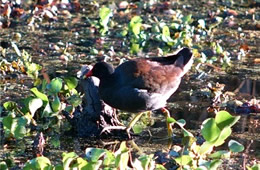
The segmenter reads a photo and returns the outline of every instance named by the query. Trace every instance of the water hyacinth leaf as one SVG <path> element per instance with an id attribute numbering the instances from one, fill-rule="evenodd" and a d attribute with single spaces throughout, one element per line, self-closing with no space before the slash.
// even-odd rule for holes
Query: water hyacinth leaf
<path id="1" fill-rule="evenodd" d="M 77 154 L 73 152 L 68 152 L 70 153 L 64 153 L 62 154 L 63 158 L 62 160 L 64 169 L 69 169 L 70 165 L 78 156 Z"/>
<path id="2" fill-rule="evenodd" d="M 58 112 L 61 108 L 61 103 L 59 98 L 58 95 L 55 95 L 54 98 L 54 100 L 51 105 L 52 107 L 53 112 Z"/>
<path id="3" fill-rule="evenodd" d="M 170 123 L 176 123 L 177 122 L 174 118 L 170 117 L 167 117 L 167 122 Z"/>
<path id="4" fill-rule="evenodd" d="M 179 165 L 187 165 L 191 164 L 192 160 L 192 158 L 188 155 L 183 155 L 174 159 Z"/>
<path id="5" fill-rule="evenodd" d="M 60 91 L 62 87 L 62 79 L 60 78 L 56 78 L 52 79 L 50 84 L 48 84 L 47 88 L 49 89 L 50 93 L 55 94 L 59 92 L 60 92 Z"/>
<path id="6" fill-rule="evenodd" d="M 73 95 L 68 98 L 68 103 L 72 105 L 74 107 L 76 107 L 82 103 L 82 98 L 81 100 L 80 96 L 76 95 Z"/>
<path id="7" fill-rule="evenodd" d="M 88 162 L 82 158 L 80 157 L 78 157 L 73 165 L 70 166 L 70 169 L 84 169 L 82 170 L 87 169 Z"/>
<path id="8" fill-rule="evenodd" d="M 34 116 L 34 115 L 37 110 L 42 107 L 43 103 L 43 101 L 39 98 L 36 98 L 32 99 L 29 103 L 29 109 L 32 116 L 33 118 Z"/>
<path id="9" fill-rule="evenodd" d="M 8 167 L 5 161 L 1 161 L 0 164 L 0 169 L 3 170 L 8 170 Z"/>
<path id="10" fill-rule="evenodd" d="M 163 28 L 162 33 L 164 36 L 169 37 L 170 37 L 170 32 L 169 27 L 165 25 Z"/>
<path id="11" fill-rule="evenodd" d="M 214 152 L 214 153 L 209 155 L 209 158 L 213 159 L 217 159 L 228 158 L 230 157 L 230 152 L 225 150 L 221 150 Z"/>
<path id="12" fill-rule="evenodd" d="M 126 29 L 125 29 L 121 31 L 120 35 L 124 37 L 128 34 L 128 30 Z"/>
<path id="13" fill-rule="evenodd" d="M 38 90 L 35 86 L 34 88 L 30 89 L 30 90 L 34 95 L 42 100 L 45 106 L 49 101 L 47 95 L 46 95 Z"/>
<path id="14" fill-rule="evenodd" d="M 106 154 L 106 150 L 105 149 L 93 148 L 88 148 L 85 150 L 85 154 L 88 161 L 93 162 L 97 162 L 100 158 L 101 157 L 105 155 Z"/>
<path id="15" fill-rule="evenodd" d="M 231 135 L 232 131 L 230 127 L 225 127 L 227 128 L 222 129 L 220 134 L 217 140 L 215 142 L 214 140 L 214 145 L 217 146 L 219 146 L 223 144 L 227 138 Z"/>
<path id="16" fill-rule="evenodd" d="M 76 88 L 78 84 L 78 80 L 74 77 L 67 77 L 65 78 L 64 79 L 64 80 L 66 84 L 70 90 Z"/>
<path id="17" fill-rule="evenodd" d="M 223 111 L 219 111 L 216 115 L 215 119 L 218 127 L 222 130 L 223 129 L 226 127 L 230 127 L 234 125 L 240 118 L 240 116 L 233 116 L 228 113 L 229 112 Z"/>
<path id="18" fill-rule="evenodd" d="M 106 156 L 104 158 L 103 165 L 106 166 L 110 165 L 111 163 L 115 161 L 115 155 L 111 152 L 107 150 L 106 151 Z"/>
<path id="19" fill-rule="evenodd" d="M 109 20 L 109 18 L 113 15 L 111 10 L 110 9 L 106 7 L 102 7 L 99 12 L 100 22 L 100 23 L 102 26 L 106 26 L 108 24 Z"/>
<path id="20" fill-rule="evenodd" d="M 220 165 L 221 165 L 223 161 L 219 159 L 215 160 L 213 160 L 210 164 L 209 170 L 217 170 Z"/>
<path id="21" fill-rule="evenodd" d="M 140 45 L 138 44 L 133 43 L 131 46 L 130 52 L 133 54 L 135 54 L 139 52 L 140 50 Z"/>
<path id="22" fill-rule="evenodd" d="M 82 169 L 87 170 L 98 170 L 102 168 L 100 168 L 102 164 L 102 160 L 98 160 L 97 162 L 88 162 L 88 164 Z"/>
<path id="23" fill-rule="evenodd" d="M 202 134 L 205 140 L 209 142 L 213 141 L 218 138 L 220 134 L 220 130 L 217 125 L 215 121 L 216 120 L 212 118 L 208 118 L 210 119 L 205 120 L 202 125 Z"/>
<path id="24" fill-rule="evenodd" d="M 21 118 L 17 118 L 13 120 L 12 125 L 12 133 L 13 133 L 15 138 L 17 139 L 21 139 L 25 136 L 26 132 L 26 127 L 25 127 L 27 123 L 27 119 L 23 117 L 19 117 Z"/>
<path id="25" fill-rule="evenodd" d="M 172 23 L 170 27 L 175 30 L 178 30 L 180 28 L 180 24 L 176 23 Z"/>
<path id="26" fill-rule="evenodd" d="M 124 152 L 116 156 L 116 160 L 115 161 L 116 167 L 118 167 L 120 169 L 127 169 L 127 167 L 129 159 L 129 154 L 128 152 Z"/>
<path id="27" fill-rule="evenodd" d="M 136 37 L 137 36 L 140 34 L 141 30 L 142 23 L 141 25 L 141 23 L 137 23 L 133 25 L 132 27 L 132 31 Z"/>
<path id="28" fill-rule="evenodd" d="M 208 168 L 204 166 L 201 166 L 195 169 L 196 170 L 208 170 Z"/>
<path id="29" fill-rule="evenodd" d="M 134 134 L 138 134 L 142 132 L 145 126 L 144 124 L 140 125 L 142 124 L 135 124 L 132 129 L 133 129 L 134 133 Z"/>
<path id="30" fill-rule="evenodd" d="M 116 157 L 115 161 L 116 167 L 119 167 L 119 169 L 126 169 L 127 167 L 129 156 L 128 148 L 127 148 L 125 140 L 124 142 L 121 142 L 120 147 L 115 153 Z"/>
<path id="31" fill-rule="evenodd" d="M 74 152 L 68 152 L 70 153 L 63 152 L 62 155 L 63 158 L 62 161 L 64 164 L 65 162 L 68 158 L 73 158 L 73 159 L 78 157 L 78 155 Z"/>
<path id="32" fill-rule="evenodd" d="M 55 148 L 59 148 L 60 146 L 60 140 L 58 136 L 53 136 L 55 137 L 51 137 L 50 141 L 51 145 Z"/>
<path id="33" fill-rule="evenodd" d="M 39 70 L 43 69 L 42 68 L 39 64 L 26 62 L 25 64 L 27 69 L 26 73 L 27 73 L 28 76 L 34 79 L 36 79 L 38 77 L 39 71 Z"/>
<path id="34" fill-rule="evenodd" d="M 248 167 L 247 165 L 247 170 L 260 170 L 260 164 L 256 164 L 251 167 Z"/>
<path id="35" fill-rule="evenodd" d="M 52 168 L 50 160 L 46 157 L 42 156 L 40 157 L 38 157 L 31 160 L 25 164 L 24 170 L 39 169 L 45 170 L 50 169 Z"/>
<path id="36" fill-rule="evenodd" d="M 223 53 L 223 49 L 218 42 L 216 45 L 216 53 L 218 54 L 222 54 Z"/>
<path id="37" fill-rule="evenodd" d="M 167 170 L 164 166 L 160 164 L 156 164 L 156 165 L 155 169 L 158 170 Z"/>
<path id="38" fill-rule="evenodd" d="M 192 133 L 191 133 L 183 127 L 181 127 L 183 131 L 184 137 L 194 137 Z"/>
<path id="39" fill-rule="evenodd" d="M 9 130 L 10 132 L 11 128 L 13 119 L 14 118 L 10 115 L 6 116 L 3 118 L 3 125 L 5 130 Z"/>
<path id="40" fill-rule="evenodd" d="M 229 149 L 233 152 L 242 152 L 244 150 L 244 146 L 238 142 L 234 140 L 230 140 L 228 144 Z"/>
<path id="41" fill-rule="evenodd" d="M 3 105 L 6 110 L 11 111 L 17 108 L 17 104 L 15 102 L 9 101 L 7 103 L 6 101 Z"/>
<path id="42" fill-rule="evenodd" d="M 142 23 L 142 18 L 139 16 L 135 16 L 131 19 L 130 24 L 130 28 L 134 28 L 132 27 L 137 23 Z"/>
<path id="43" fill-rule="evenodd" d="M 51 115 L 52 111 L 52 109 L 49 102 L 48 102 L 45 107 L 41 115 L 42 119 L 44 117 L 49 117 Z"/>
<path id="44" fill-rule="evenodd" d="M 199 151 L 200 155 L 202 155 L 208 153 L 210 153 L 212 150 L 214 146 L 214 144 L 210 142 L 207 141 L 205 142 L 201 145 L 200 152 Z"/>
<path id="45" fill-rule="evenodd" d="M 151 167 L 154 167 L 155 162 L 153 162 L 153 154 L 149 155 L 145 155 L 141 156 L 138 158 L 141 162 L 142 168 L 145 169 L 154 169 Z"/>
<path id="46" fill-rule="evenodd" d="M 182 18 L 182 22 L 185 23 L 190 23 L 192 18 L 192 17 L 191 13 L 190 15 L 185 16 Z"/>
<path id="47" fill-rule="evenodd" d="M 178 119 L 176 123 L 180 126 L 184 127 L 186 123 L 187 122 L 183 119 L 179 119 L 179 121 Z"/>

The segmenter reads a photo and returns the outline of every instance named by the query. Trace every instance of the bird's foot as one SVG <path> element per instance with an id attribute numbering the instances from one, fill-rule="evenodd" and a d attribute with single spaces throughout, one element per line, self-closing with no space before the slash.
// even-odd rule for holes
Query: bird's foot
<path id="1" fill-rule="evenodd" d="M 128 138 L 128 139 L 132 139 L 131 132 L 130 133 L 131 127 L 119 126 L 109 126 L 104 128 L 103 129 L 100 133 L 101 134 L 105 132 L 111 133 L 110 132 L 110 130 L 125 130 L 127 134 Z"/>
<path id="2" fill-rule="evenodd" d="M 110 130 L 124 130 L 127 128 L 124 126 L 110 126 L 103 128 L 103 130 L 99 133 L 101 134 L 105 132 L 110 132 Z"/>

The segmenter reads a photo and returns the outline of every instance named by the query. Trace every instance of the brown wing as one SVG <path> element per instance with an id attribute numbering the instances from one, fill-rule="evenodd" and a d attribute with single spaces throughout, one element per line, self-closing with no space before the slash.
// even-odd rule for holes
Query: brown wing
<path id="1" fill-rule="evenodd" d="M 120 86 L 124 85 L 128 85 L 133 87 L 134 88 L 148 90 L 148 92 L 160 92 L 162 87 L 163 88 L 167 88 L 167 86 L 171 86 L 174 82 L 175 80 L 180 78 L 179 73 L 181 72 L 181 68 L 177 67 L 174 66 L 174 64 L 168 65 L 162 65 L 158 62 L 154 61 L 151 61 L 147 59 L 137 59 L 135 60 L 129 61 L 120 65 L 115 71 L 115 73 L 120 75 Z"/>

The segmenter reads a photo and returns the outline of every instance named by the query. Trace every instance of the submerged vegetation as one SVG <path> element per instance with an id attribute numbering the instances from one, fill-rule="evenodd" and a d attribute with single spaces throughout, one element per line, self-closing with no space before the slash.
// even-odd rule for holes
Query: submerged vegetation
<path id="1" fill-rule="evenodd" d="M 258 145 L 260 140 L 259 135 L 259 118 L 260 106 L 259 101 L 260 91 L 256 88 L 260 73 L 259 68 L 254 70 L 255 65 L 259 65 L 259 53 L 256 39 L 259 35 L 259 15 L 256 11 L 259 7 L 259 1 L 245 1 L 241 4 L 234 1 L 165 1 L 101 2 L 71 2 L 55 1 L 51 3 L 47 1 L 31 1 L 25 2 L 0 0 L 0 40 L 1 44 L 0 49 L 1 94 L 0 119 L 1 134 L 0 169 L 67 169 L 71 168 L 80 169 L 195 169 L 200 170 L 231 166 L 235 169 L 260 169 Z M 112 142 L 113 147 L 81 146 L 85 153 L 70 149 L 50 154 L 52 149 L 60 150 L 66 143 L 61 139 L 72 127 L 64 115 L 64 111 L 73 117 L 74 110 L 82 104 L 82 95 L 77 88 L 79 83 L 76 74 L 81 63 L 93 63 L 100 60 L 105 60 L 116 65 L 134 57 L 141 57 L 164 56 L 184 46 L 191 48 L 195 57 L 192 72 L 184 78 L 189 80 L 191 88 L 180 93 L 193 99 L 189 102 L 181 95 L 168 106 L 190 115 L 197 107 L 199 114 L 208 113 L 204 118 L 199 121 L 198 132 L 185 127 L 193 121 L 170 117 L 167 121 L 173 125 L 176 131 L 171 140 L 178 138 L 179 142 L 163 152 L 161 147 L 155 149 L 160 151 L 156 153 L 137 153 L 130 141 Z M 240 143 L 237 137 L 232 136 L 233 129 L 246 114 L 253 123 L 247 127 L 248 131 L 252 130 L 255 135 L 253 139 L 256 145 L 253 149 L 253 154 L 249 150 L 253 141 L 247 146 Z M 246 96 L 241 95 L 240 90 L 244 84 L 224 90 L 225 85 L 218 82 L 220 75 L 238 75 L 240 79 L 249 77 L 254 81 L 251 94 Z M 133 129 L 136 134 L 141 134 L 153 123 L 147 116 L 140 120 Z M 128 122 L 128 114 L 120 113 L 119 115 L 123 122 Z M 184 100 L 185 107 L 179 106 L 178 100 Z M 231 163 L 226 160 L 239 158 Z M 144 138 L 142 143 L 149 143 Z M 244 29 L 253 31 L 248 33 Z M 207 9 L 208 5 L 213 9 Z"/>

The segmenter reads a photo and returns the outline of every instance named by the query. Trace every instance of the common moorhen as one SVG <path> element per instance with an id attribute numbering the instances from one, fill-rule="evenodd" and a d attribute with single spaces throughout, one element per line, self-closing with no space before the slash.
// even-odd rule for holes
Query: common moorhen
<path id="1" fill-rule="evenodd" d="M 192 58 L 192 53 L 189 48 L 183 48 L 175 54 L 165 57 L 143 58 L 139 58 L 125 62 L 120 65 L 115 69 L 109 64 L 105 62 L 97 62 L 94 66 L 86 75 L 86 77 L 94 76 L 100 79 L 99 89 L 100 97 L 104 102 L 112 107 L 125 111 L 139 113 L 136 117 L 140 118 L 142 112 L 156 110 L 165 107 L 167 99 L 176 91 L 179 86 L 181 79 L 190 68 L 193 62 Z M 131 127 L 126 128 L 128 134 Z M 138 120 L 133 120 L 132 123 L 133 124 Z"/>

